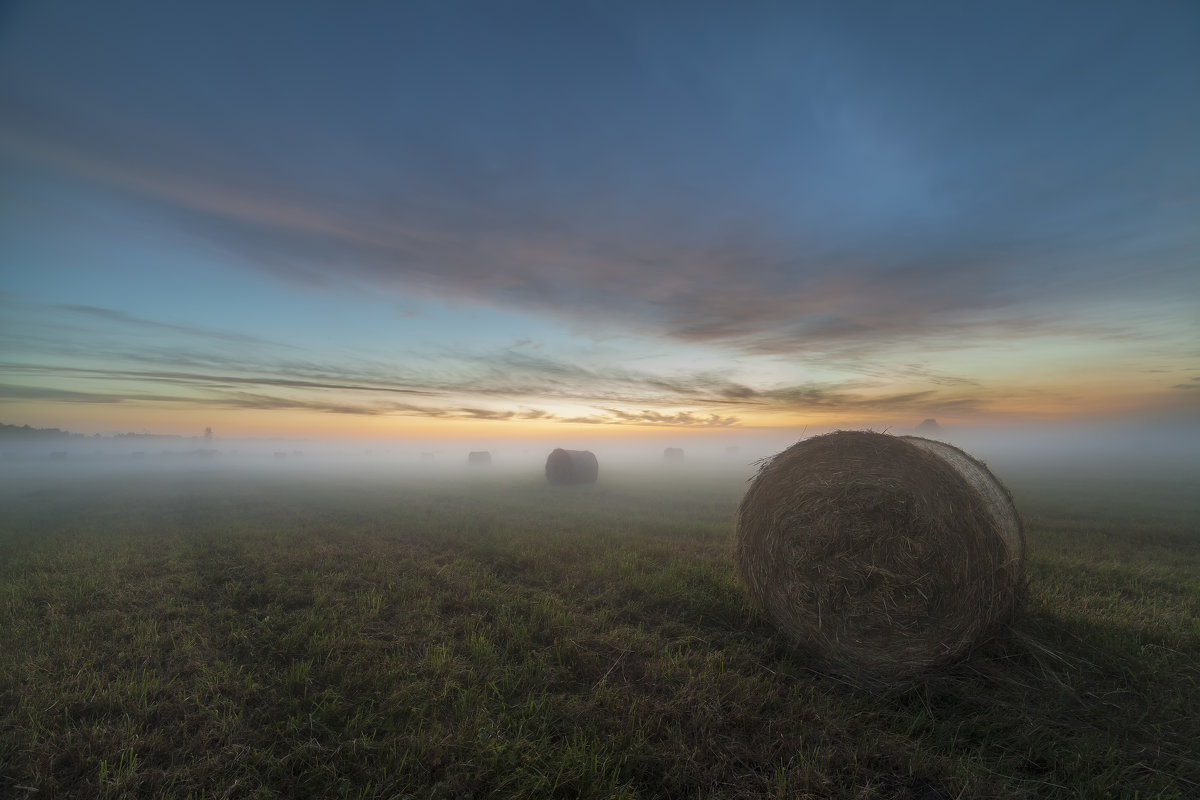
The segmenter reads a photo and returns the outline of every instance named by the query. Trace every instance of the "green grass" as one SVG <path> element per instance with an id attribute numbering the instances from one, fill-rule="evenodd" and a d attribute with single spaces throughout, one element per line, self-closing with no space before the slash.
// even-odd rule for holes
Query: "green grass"
<path id="1" fill-rule="evenodd" d="M 547 487 L 536 476 L 411 478 L 142 472 L 58 482 L 10 478 L 0 498 L 0 797 L 374 798 L 426 797 L 763 798 L 1196 797 L 1200 788 L 1200 501 L 1184 482 L 1058 485 L 1007 475 L 1028 525 L 1030 590 L 1026 609 L 1012 629 L 961 663 L 903 689 L 875 693 L 817 671 L 747 602 L 734 570 L 732 521 L 745 476 L 611 477 L 592 487 Z"/>

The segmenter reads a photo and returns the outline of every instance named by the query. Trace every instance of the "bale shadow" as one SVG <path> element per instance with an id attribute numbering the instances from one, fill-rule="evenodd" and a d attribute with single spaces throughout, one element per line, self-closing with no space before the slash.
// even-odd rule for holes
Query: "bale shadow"
<path id="1" fill-rule="evenodd" d="M 892 689 L 888 700 L 901 718 L 917 711 L 926 714 L 932 726 L 961 745 L 985 747 L 992 742 L 1029 742 L 1029 748 L 1015 760 L 1030 781 L 1062 772 L 1067 761 L 1074 761 L 1081 775 L 1106 770 L 1177 786 L 1182 796 L 1200 791 L 1200 756 L 1194 746 L 1200 739 L 1200 665 L 1195 648 L 1179 648 L 1179 643 L 1135 625 L 1105 625 L 1079 618 L 1066 617 L 1039 606 L 1031 606 L 1011 625 L 964 660 L 923 676 L 907 687 Z"/>

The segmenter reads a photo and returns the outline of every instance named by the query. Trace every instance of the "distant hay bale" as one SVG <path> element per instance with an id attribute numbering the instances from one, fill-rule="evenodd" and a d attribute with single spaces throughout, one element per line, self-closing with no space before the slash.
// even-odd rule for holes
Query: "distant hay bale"
<path id="1" fill-rule="evenodd" d="M 545 468 L 546 477 L 549 483 L 555 485 L 564 485 L 596 482 L 598 475 L 598 462 L 594 454 L 589 451 L 558 449 L 552 451 L 548 457 Z"/>
<path id="2" fill-rule="evenodd" d="M 664 451 L 663 456 L 665 461 L 672 462 L 680 462 L 684 461 L 685 456 L 683 448 L 673 447 L 667 447 Z"/>
<path id="3" fill-rule="evenodd" d="M 984 465 L 951 445 L 915 437 L 898 437 L 868 432 L 838 432 L 798 442 L 763 465 L 741 503 L 737 520 L 737 562 L 751 595 L 786 634 L 826 665 L 868 681 L 898 682 L 963 654 L 1013 615 L 1023 586 L 1024 539 L 1021 522 L 1009 493 Z"/>
<path id="4" fill-rule="evenodd" d="M 944 431 L 935 419 L 930 418 L 922 421 L 916 428 L 916 433 L 926 436 L 931 435 L 939 435 Z"/>
<path id="5" fill-rule="evenodd" d="M 468 456 L 468 464 L 475 466 L 486 466 L 490 465 L 492 460 L 490 451 L 471 451 Z"/>

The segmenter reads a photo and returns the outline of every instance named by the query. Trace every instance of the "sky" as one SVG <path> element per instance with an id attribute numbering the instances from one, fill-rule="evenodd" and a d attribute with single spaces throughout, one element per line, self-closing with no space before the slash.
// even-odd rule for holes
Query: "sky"
<path id="1" fill-rule="evenodd" d="M 0 422 L 85 432 L 384 438 L 628 436 L 907 427 L 932 417 L 944 426 L 1200 425 L 1200 6 L 1192 2 L 455 2 L 38 2 L 7 3 L 0 12 Z"/>

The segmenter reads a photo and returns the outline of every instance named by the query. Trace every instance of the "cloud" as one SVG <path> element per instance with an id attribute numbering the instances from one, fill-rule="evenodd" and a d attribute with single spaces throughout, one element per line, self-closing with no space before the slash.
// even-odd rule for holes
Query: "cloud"
<path id="1" fill-rule="evenodd" d="M 516 416 L 516 412 L 511 410 L 505 411 L 498 411 L 486 409 L 470 408 L 460 408 L 456 409 L 457 415 L 464 416 L 472 419 L 495 420 L 509 420 Z"/>
<path id="2" fill-rule="evenodd" d="M 120 395 L 89 392 L 84 392 L 43 387 L 6 384 L 0 384 L 0 397 L 8 399 L 107 404 L 120 402 L 126 398 Z"/>
<path id="3" fill-rule="evenodd" d="M 401 405 L 386 407 L 339 402 L 327 399 L 304 399 L 248 392 L 228 392 L 201 398 L 194 397 L 182 402 L 187 402 L 203 408 L 222 408 L 256 410 L 300 410 L 336 414 L 366 416 L 376 416 L 393 413 L 403 413 L 417 409 Z"/>
<path id="4" fill-rule="evenodd" d="M 537 420 L 549 422 L 703 428 L 737 426 L 738 418 L 691 412 L 664 414 L 652 411 L 630 412 L 612 408 L 600 409 L 601 413 L 583 417 L 564 417 L 542 409 L 526 408 L 502 410 L 466 407 L 448 407 L 395 403 L 340 402 L 319 395 L 299 398 L 251 391 L 229 391 L 208 393 L 202 396 L 156 394 L 133 391 L 106 393 L 72 391 L 32 386 L 0 384 L 0 399 L 97 404 L 139 403 L 193 405 L 198 407 L 255 410 L 299 410 L 335 414 L 367 416 L 399 416 L 503 422 L 513 420 Z"/>
<path id="5" fill-rule="evenodd" d="M 485 376 L 467 376 L 456 382 L 440 382 L 401 387 L 380 383 L 377 375 L 359 375 L 358 379 L 339 382 L 301 380 L 268 375 L 240 375 L 90 368 L 62 368 L 50 365 L 2 364 L 5 374 L 58 379 L 69 377 L 84 385 L 92 380 L 105 387 L 103 392 L 67 391 L 23 385 L 0 384 L 0 397 L 57 401 L 111 403 L 124 402 L 190 404 L 198 406 L 264 410 L 297 409 L 342 414 L 415 416 L 431 418 L 512 421 L 576 422 L 673 427 L 731 427 L 743 424 L 743 415 L 718 412 L 718 407 L 757 413 L 773 411 L 799 415 L 827 411 L 922 414 L 977 410 L 991 395 L 977 389 L 955 395 L 940 389 L 904 393 L 870 394 L 852 382 L 777 387 L 757 389 L 704 373 L 693 376 L 690 385 L 683 377 L 668 381 L 652 376 L 619 370 L 610 375 L 597 371 L 568 390 L 552 386 L 520 392 L 513 385 L 491 386 Z M 595 406 L 597 413 L 589 415 L 562 415 L 520 402 L 530 399 Z M 487 406 L 455 404 L 456 400 L 467 397 L 488 402 Z M 548 376 L 559 370 L 574 373 L 570 367 L 549 362 Z M 152 386 L 172 388 L 173 393 L 149 390 Z M 398 396 L 414 398 L 404 402 L 387 399 Z M 665 410 L 645 408 L 646 403 Z"/>
<path id="6" fill-rule="evenodd" d="M 216 1 L 166 13 L 152 4 L 122 16 L 86 4 L 69 21 L 35 3 L 13 18 L 0 59 L 0 207 L 19 212 L 13 254 L 76 239 L 111 257 L 161 259 L 130 292 L 130 308 L 149 308 L 156 294 L 176 304 L 173 273 L 209 263 L 246 272 L 254 291 L 303 289 L 307 299 L 389 298 L 401 316 L 423 297 L 553 319 L 571 330 L 566 342 L 505 332 L 511 347 L 425 346 L 378 358 L 333 357 L 277 341 L 105 307 L 81 283 L 74 303 L 23 307 L 0 325 L 4 397 L 14 402 L 146 402 L 492 421 L 717 427 L 820 413 L 883 416 L 981 413 L 1008 398 L 1069 390 L 999 388 L 973 376 L 1008 373 L 1024 358 L 1033 377 L 1049 375 L 1067 357 L 1086 375 L 1112 364 L 1194 367 L 1198 232 L 1200 108 L 1192 101 L 1200 67 L 1192 41 L 1197 15 L 1181 5 L 1149 16 L 1113 6 L 1085 15 L 1046 15 L 1033 7 L 951 14 L 935 32 L 904 11 L 739 10 L 736 24 L 715 6 L 692 9 L 682 29 L 676 13 L 638 4 L 554 4 L 531 25 L 497 5 L 391 4 L 379 14 L 330 15 L 305 7 L 288 14 Z M 729 368 L 659 367 L 682 349 Z M 311 42 L 327 45 L 329 58 L 311 59 Z M 584 346 L 626 336 L 609 351 Z M 51 277 L 18 283 L 46 291 Z M 0 293 L 0 312 L 20 302 Z"/>
<path id="7" fill-rule="evenodd" d="M 848 381 L 836 384 L 820 384 L 816 383 L 778 388 L 757 393 L 756 397 L 772 409 L 797 413 L 812 412 L 835 412 L 847 414 L 862 414 L 897 415 L 977 412 L 1003 398 L 1004 393 L 971 384 L 968 389 L 949 393 L 941 389 L 882 393 L 866 391 L 856 383 Z"/>
<path id="8" fill-rule="evenodd" d="M 674 414 L 667 414 L 646 410 L 634 413 L 611 408 L 602 410 L 608 415 L 608 419 L 600 418 L 603 422 L 623 424 L 680 427 L 736 427 L 740 422 L 739 418 L 732 416 L 723 417 L 715 414 L 701 415 L 691 412 L 681 412 Z"/>
<path id="9" fill-rule="evenodd" d="M 209 338 L 236 344 L 261 344 L 267 341 L 261 338 L 233 332 L 167 323 L 135 316 L 114 309 L 83 305 L 59 305 L 57 306 L 43 306 L 44 310 L 51 311 L 59 310 L 118 323 L 135 328 L 180 333 L 193 337 Z"/>
<path id="10" fill-rule="evenodd" d="M 2 144 L 11 154 L 123 197 L 147 223 L 184 232 L 193 246 L 305 286 L 337 293 L 361 285 L 400 295 L 411 292 L 551 316 L 598 328 L 623 329 L 752 355 L 839 358 L 850 364 L 870 351 L 969 347 L 990 339 L 1086 330 L 1126 338 L 1135 326 L 1121 319 L 1086 319 L 1080 305 L 1136 260 L 1144 286 L 1184 287 L 1195 280 L 1176 261 L 1193 237 L 1184 236 L 1165 258 L 1138 258 L 1149 236 L 1159 248 L 1175 234 L 1134 197 L 1102 212 L 1107 217 L 1134 219 L 1123 228 L 1062 219 L 1055 209 L 1072 206 L 1070 196 L 1032 202 L 1015 191 L 980 200 L 978 187 L 962 190 L 969 219 L 917 222 L 903 231 L 881 223 L 877 230 L 845 232 L 819 225 L 802 240 L 772 217 L 725 219 L 704 193 L 676 192 L 648 209 L 634 201 L 643 184 L 624 174 L 586 176 L 596 184 L 560 185 L 537 163 L 524 175 L 478 163 L 471 143 L 434 162 L 456 164 L 457 173 L 441 182 L 380 172 L 347 191 L 344 176 L 359 174 L 364 165 L 344 154 L 325 164 L 330 173 L 344 177 L 321 182 L 309 157 L 285 151 L 265 154 L 243 144 L 210 154 L 179 129 L 149 141 L 135 119 L 103 122 L 49 109 L 9 93 L 0 99 L 11 120 Z M 1093 233 L 1101 229 L 1125 242 L 1117 257 L 1112 242 Z M 1184 206 L 1198 202 L 1196 192 L 1181 192 Z M 1088 197 L 1089 179 L 1073 189 Z"/>
<path id="11" fill-rule="evenodd" d="M 232 349 L 222 332 L 161 322 L 94 306 L 32 307 L 42 332 L 15 325 L 0 340 L 0 346 L 25 358 L 0 364 L 4 376 L 25 379 L 20 387 L 9 386 L 10 396 L 70 399 L 79 402 L 158 402 L 252 409 L 299 409 L 341 414 L 392 415 L 503 421 L 585 422 L 598 424 L 708 427 L 735 426 L 762 414 L 850 413 L 875 415 L 977 412 L 999 395 L 976 381 L 935 370 L 924 362 L 888 364 L 865 360 L 855 363 L 852 377 L 836 381 L 754 384 L 735 378 L 734 369 L 659 370 L 639 368 L 623 358 L 570 357 L 517 345 L 484 350 L 438 345 L 423 354 L 411 352 L 402 360 L 296 358 L 297 351 L 262 339 L 249 339 Z M 117 323 L 127 334 L 113 338 L 85 327 L 62 338 L 62 320 L 81 318 Z M 65 378 L 81 389 L 66 394 L 53 387 Z M 546 407 L 596 409 L 593 414 L 564 413 Z M 885 391 L 895 380 L 919 390 Z M 9 302 L 8 313 L 21 314 L 20 303 Z"/>
<path id="12" fill-rule="evenodd" d="M 325 390 L 429 396 L 442 396 L 440 392 L 389 385 L 373 384 L 364 382 L 344 383 L 259 375 L 254 376 L 122 369 L 105 369 L 10 363 L 2 366 L 11 373 L 40 374 L 50 376 L 70 375 L 86 379 L 115 379 L 126 382 L 141 383 L 145 382 L 166 384 L 174 386 L 208 389 L 225 389 L 240 385 L 246 385 L 313 390 Z"/>

